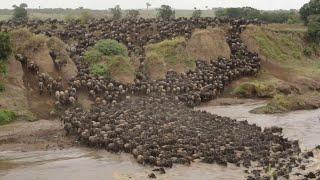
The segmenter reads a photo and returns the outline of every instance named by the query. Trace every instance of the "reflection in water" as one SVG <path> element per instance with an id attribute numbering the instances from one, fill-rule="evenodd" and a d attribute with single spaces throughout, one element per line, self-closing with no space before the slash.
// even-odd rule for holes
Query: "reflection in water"
<path id="1" fill-rule="evenodd" d="M 200 107 L 196 109 L 200 110 L 204 110 L 221 116 L 226 116 L 234 119 L 241 120 L 246 120 L 250 123 L 254 123 L 262 127 L 278 126 L 283 128 L 283 132 L 284 136 L 292 140 L 299 140 L 302 149 L 311 149 L 315 147 L 320 144 L 320 109 L 315 110 L 301 111 L 297 111 L 284 114 L 264 115 L 266 114 L 253 114 L 248 112 L 257 107 L 264 105 L 262 101 L 257 103 L 252 103 L 236 105 L 226 106 L 214 106 Z"/>

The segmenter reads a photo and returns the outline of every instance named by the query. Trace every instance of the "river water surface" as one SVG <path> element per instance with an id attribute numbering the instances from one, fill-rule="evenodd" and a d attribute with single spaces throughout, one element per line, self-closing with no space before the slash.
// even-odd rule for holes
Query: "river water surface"
<path id="1" fill-rule="evenodd" d="M 0 179 L 11 180 L 50 180 L 61 179 L 84 180 L 91 179 L 89 180 L 128 179 L 148 179 L 147 175 L 152 172 L 152 168 L 140 165 L 128 154 L 112 154 L 102 150 L 101 151 L 84 148 L 74 148 L 54 151 L 40 151 L 24 152 L 6 151 L 0 152 Z M 304 111 L 300 111 L 279 115 L 260 115 L 250 114 L 249 111 L 254 108 L 263 105 L 263 102 L 253 102 L 245 104 L 226 106 L 204 106 L 195 108 L 199 110 L 205 110 L 222 116 L 226 116 L 240 120 L 246 120 L 250 123 L 255 123 L 261 127 L 278 126 L 283 127 L 284 131 L 284 135 L 290 139 L 299 141 L 303 149 L 311 149 L 320 144 L 320 110 Z M 229 164 L 227 168 L 216 165 L 212 165 L 196 162 L 190 166 L 178 165 L 166 170 L 166 174 L 160 175 L 156 173 L 157 179 L 179 179 L 183 180 L 192 179 L 202 180 L 211 179 L 220 179 L 224 180 L 239 179 L 245 179 L 246 175 L 241 168 Z M 320 163 L 312 165 L 316 168 L 320 168 Z"/>

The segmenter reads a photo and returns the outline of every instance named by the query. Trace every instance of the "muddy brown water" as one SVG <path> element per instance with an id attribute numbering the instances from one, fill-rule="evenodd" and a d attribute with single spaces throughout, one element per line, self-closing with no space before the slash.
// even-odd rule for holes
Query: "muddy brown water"
<path id="1" fill-rule="evenodd" d="M 6 151 L 0 152 L 0 179 L 17 180 L 34 180 L 43 179 L 47 180 L 64 179 L 90 180 L 111 179 L 148 179 L 147 175 L 152 172 L 153 167 L 138 165 L 130 154 L 112 154 L 102 150 L 96 150 L 85 148 L 73 148 L 64 150 L 48 151 L 32 151 L 28 152 Z M 248 120 L 249 123 L 255 123 L 263 127 L 276 125 L 284 128 L 284 135 L 290 139 L 298 139 L 303 149 L 311 149 L 316 145 L 320 144 L 320 110 L 306 111 L 300 111 L 279 115 L 260 115 L 250 114 L 249 111 L 254 108 L 263 105 L 265 102 L 251 102 L 246 104 L 226 106 L 204 106 L 196 108 L 198 110 L 205 110 L 219 115 L 226 116 L 240 120 Z M 220 179 L 224 180 L 239 179 L 245 179 L 246 175 L 243 171 L 244 169 L 230 165 L 226 167 L 195 162 L 190 166 L 180 165 L 176 165 L 171 169 L 166 169 L 166 174 L 161 175 L 155 172 L 157 179 L 176 179 L 180 180 L 193 179 L 201 180 L 212 179 Z M 320 168 L 320 163 L 317 162 L 312 165 L 315 169 Z"/>

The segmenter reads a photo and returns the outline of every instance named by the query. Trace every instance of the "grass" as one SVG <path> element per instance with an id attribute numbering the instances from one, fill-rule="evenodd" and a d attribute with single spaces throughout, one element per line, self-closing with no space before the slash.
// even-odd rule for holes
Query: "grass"
<path id="1" fill-rule="evenodd" d="M 91 14 L 96 18 L 107 17 L 111 17 L 110 11 L 106 10 L 92 10 L 86 9 L 82 10 L 76 9 L 70 10 L 72 9 L 39 9 L 41 10 L 35 9 L 28 9 L 28 14 L 30 19 L 42 19 L 42 20 L 51 18 L 52 19 L 65 20 L 67 16 L 73 15 L 71 16 L 75 18 L 80 18 L 82 12 L 87 11 Z M 140 9 L 139 12 L 140 13 L 140 17 L 147 18 L 155 18 L 157 13 L 155 9 L 150 9 L 148 10 L 144 9 Z M 176 12 L 176 17 L 191 17 L 194 10 L 189 10 L 177 9 Z M 8 20 L 12 18 L 12 11 L 8 11 L 4 13 L 1 13 L 0 17 L 0 21 L 3 20 Z M 215 11 L 213 10 L 203 10 L 202 13 L 202 17 L 215 17 Z M 127 12 L 125 9 L 123 12 L 123 18 L 126 14 Z"/>
<path id="2" fill-rule="evenodd" d="M 133 81 L 135 70 L 133 63 L 128 56 L 128 52 L 126 46 L 114 40 L 103 40 L 99 41 L 96 45 L 85 53 L 84 59 L 90 63 L 90 70 L 92 74 L 100 76 L 105 76 L 123 82 L 129 82 Z"/>
<path id="3" fill-rule="evenodd" d="M 6 77 L 8 73 L 8 70 L 6 62 L 5 62 L 1 60 L 0 61 L 0 74 L 2 77 Z"/>
<path id="4" fill-rule="evenodd" d="M 256 42 L 260 52 L 265 58 L 266 60 L 277 63 L 283 68 L 291 71 L 298 75 L 306 76 L 311 77 L 320 76 L 320 70 L 319 65 L 320 61 L 319 58 L 320 46 L 306 42 L 304 37 L 305 33 L 304 28 L 300 25 L 273 25 L 275 24 L 261 27 L 252 26 L 248 27 L 247 34 Z"/>
<path id="5" fill-rule="evenodd" d="M 91 72 L 96 75 L 103 76 L 110 76 L 111 78 L 118 74 L 125 75 L 133 76 L 134 74 L 134 68 L 132 64 L 131 63 L 129 58 L 124 56 L 121 56 L 117 55 L 119 56 L 107 57 L 109 58 L 102 63 L 98 64 L 93 64 L 91 67 Z"/>
<path id="6" fill-rule="evenodd" d="M 30 32 L 29 30 L 25 29 L 19 29 L 11 32 L 11 39 L 13 50 L 16 53 L 18 53 L 28 56 L 28 55 L 32 57 L 33 53 L 40 49 L 46 45 L 47 38 L 43 35 L 36 35 Z"/>
<path id="7" fill-rule="evenodd" d="M 161 42 L 156 44 L 152 44 L 147 47 L 147 53 L 151 54 L 151 56 L 156 57 L 160 59 L 164 59 L 165 63 L 170 66 L 181 65 L 182 65 L 189 68 L 194 68 L 195 66 L 195 59 L 188 56 L 185 50 L 186 42 L 187 41 L 183 38 L 179 37 L 172 40 L 165 40 Z"/>
<path id="8" fill-rule="evenodd" d="M 0 93 L 5 91 L 5 86 L 1 81 L 0 84 Z"/>
<path id="9" fill-rule="evenodd" d="M 13 111 L 2 109 L 0 109 L 0 125 L 4 125 L 10 123 L 16 119 L 16 115 Z"/>
<path id="10" fill-rule="evenodd" d="M 274 96 L 272 100 L 266 105 L 261 107 L 259 107 L 251 111 L 253 113 L 262 113 L 266 114 L 283 113 L 291 111 L 308 109 L 312 109 L 319 108 L 320 106 L 320 93 L 318 92 L 310 92 L 312 93 L 308 93 L 301 95 L 294 94 L 288 95 L 278 94 Z"/>
<path id="11" fill-rule="evenodd" d="M 275 86 L 271 84 L 260 81 L 253 81 L 249 82 L 245 82 L 241 84 L 233 90 L 232 94 L 239 97 L 244 98 L 253 98 L 257 97 L 262 98 L 272 98 L 274 95 L 276 91 Z"/>

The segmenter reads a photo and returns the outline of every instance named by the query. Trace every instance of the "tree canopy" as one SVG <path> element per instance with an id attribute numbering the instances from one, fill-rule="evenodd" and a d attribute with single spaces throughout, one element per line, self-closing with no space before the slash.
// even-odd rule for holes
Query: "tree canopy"
<path id="1" fill-rule="evenodd" d="M 28 18 L 28 14 L 26 9 L 28 6 L 27 4 L 23 3 L 18 6 L 16 5 L 11 6 L 14 8 L 13 19 L 17 21 L 21 21 L 29 19 Z"/>
<path id="2" fill-rule="evenodd" d="M 157 17 L 163 19 L 167 20 L 170 19 L 175 18 L 175 11 L 168 5 L 163 5 L 158 9 L 157 10 Z"/>
<path id="3" fill-rule="evenodd" d="M 320 14 L 320 0 L 312 0 L 308 3 L 304 4 L 302 8 L 300 10 L 300 14 L 302 19 L 303 19 L 306 25 L 308 22 L 308 18 L 310 15 L 319 14 Z"/>

